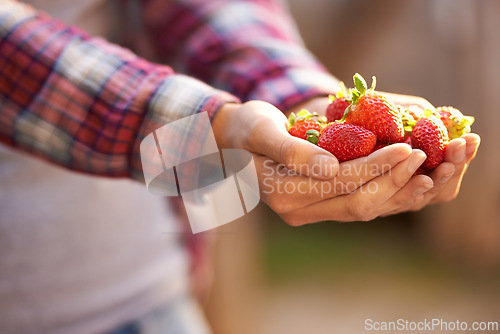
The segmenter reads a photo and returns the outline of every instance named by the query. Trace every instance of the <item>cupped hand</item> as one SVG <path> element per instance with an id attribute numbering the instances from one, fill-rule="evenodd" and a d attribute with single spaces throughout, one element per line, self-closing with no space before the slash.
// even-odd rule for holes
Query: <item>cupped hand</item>
<path id="1" fill-rule="evenodd" d="M 449 141 L 444 161 L 431 172 L 430 176 L 434 183 L 433 189 L 427 192 L 419 198 L 419 202 L 403 209 L 397 210 L 393 213 L 404 211 L 416 211 L 421 209 L 430 204 L 448 202 L 456 198 L 459 193 L 462 180 L 469 165 L 475 157 L 480 144 L 480 136 L 474 133 L 470 133 Z M 399 105 L 406 106 L 416 105 L 423 109 L 434 109 L 434 106 L 426 100 L 420 97 L 405 95 L 388 93 L 384 93 L 395 103 Z"/>
<path id="2" fill-rule="evenodd" d="M 480 142 L 480 138 L 478 134 L 470 133 L 449 142 L 444 162 L 435 169 L 429 176 L 423 175 L 414 176 L 408 183 L 409 185 L 426 184 L 421 188 L 416 187 L 421 191 L 432 184 L 432 189 L 428 188 L 426 192 L 421 194 L 415 198 L 413 203 L 409 203 L 382 215 L 393 214 L 408 211 L 414 211 L 419 210 L 430 204 L 448 202 L 456 198 L 459 193 L 462 180 L 468 167 L 476 155 Z M 423 109 L 435 109 L 433 105 L 422 97 L 382 92 L 385 95 L 395 103 L 404 107 L 417 106 Z M 292 109 L 289 112 L 304 108 L 324 116 L 329 101 L 328 97 L 319 97 L 308 100 Z"/>
<path id="3" fill-rule="evenodd" d="M 414 203 L 416 196 L 432 187 L 432 179 L 423 177 L 413 180 L 412 175 L 425 159 L 425 154 L 418 150 L 412 150 L 407 144 L 395 144 L 374 152 L 368 156 L 339 164 L 335 157 L 328 152 L 304 140 L 290 136 L 286 128 L 286 117 L 278 109 L 264 102 L 254 101 L 242 105 L 230 104 L 223 106 L 214 120 L 213 127 L 217 142 L 221 148 L 243 148 L 253 153 L 258 175 L 262 199 L 288 223 L 292 225 L 297 225 L 326 220 L 350 221 L 367 220 L 392 212 Z"/>
<path id="4" fill-rule="evenodd" d="M 471 133 L 450 141 L 447 147 L 445 158 L 443 162 L 431 172 L 430 176 L 435 187 L 418 197 L 416 202 L 387 213 L 387 215 L 407 211 L 416 211 L 421 209 L 430 204 L 448 202 L 456 198 L 459 193 L 462 180 L 469 165 L 476 155 L 480 142 L 480 137 L 476 134 Z M 423 177 L 423 174 L 415 177 Z"/>
<path id="5" fill-rule="evenodd" d="M 401 209 L 414 204 L 421 194 L 432 188 L 434 182 L 428 177 L 412 178 L 413 174 L 426 158 L 425 154 L 419 150 L 412 150 L 407 144 L 395 144 L 376 151 L 368 156 L 340 163 L 338 175 L 328 180 L 316 180 L 291 173 L 282 165 L 274 163 L 265 157 L 261 156 L 255 159 L 261 183 L 261 198 L 288 223 L 295 226 L 315 222 L 327 220 L 344 221 L 366 221 Z"/>

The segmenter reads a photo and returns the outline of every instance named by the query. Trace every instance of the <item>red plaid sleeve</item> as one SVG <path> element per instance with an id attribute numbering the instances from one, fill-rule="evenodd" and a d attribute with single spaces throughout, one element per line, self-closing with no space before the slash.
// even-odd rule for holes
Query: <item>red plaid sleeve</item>
<path id="1" fill-rule="evenodd" d="M 198 112 L 207 111 L 211 117 L 224 102 L 238 100 L 229 94 L 217 90 L 193 78 L 177 74 L 169 67 L 151 63 L 124 49 L 98 38 L 92 38 L 82 31 L 64 24 L 15 1 L 1 1 L 0 9 L 0 141 L 71 169 L 94 174 L 110 176 L 130 176 L 142 180 L 139 146 L 142 139 L 152 131 L 167 123 Z"/>
<path id="2" fill-rule="evenodd" d="M 338 90 L 338 83 L 304 46 L 295 25 L 282 1 L 276 0 L 179 0 L 175 1 L 163 0 L 143 0 L 143 20 L 148 32 L 148 37 L 152 40 L 161 59 L 170 64 L 175 64 L 180 71 L 196 76 L 215 87 L 231 92 L 245 101 L 255 99 L 267 101 L 284 110 L 313 96 L 329 94 Z"/>

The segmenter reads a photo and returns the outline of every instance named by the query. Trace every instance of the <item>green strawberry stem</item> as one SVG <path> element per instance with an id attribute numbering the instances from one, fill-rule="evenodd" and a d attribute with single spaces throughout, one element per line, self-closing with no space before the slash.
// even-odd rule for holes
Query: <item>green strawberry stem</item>
<path id="1" fill-rule="evenodd" d="M 342 118 L 339 122 L 343 123 L 343 121 L 344 123 L 347 116 L 350 111 L 350 109 L 351 105 L 349 105 L 344 112 L 344 114 Z"/>

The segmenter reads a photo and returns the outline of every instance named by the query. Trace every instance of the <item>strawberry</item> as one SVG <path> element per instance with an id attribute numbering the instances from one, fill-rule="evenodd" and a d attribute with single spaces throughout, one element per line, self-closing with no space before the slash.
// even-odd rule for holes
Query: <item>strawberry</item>
<path id="1" fill-rule="evenodd" d="M 448 106 L 444 106 L 436 108 L 436 112 L 438 112 L 442 121 L 448 132 L 449 138 L 452 139 L 458 138 L 467 133 L 470 133 L 471 129 L 470 127 L 474 121 L 474 117 L 468 116 L 464 116 L 458 109 Z"/>
<path id="2" fill-rule="evenodd" d="M 336 97 L 331 95 L 330 97 L 330 101 L 331 101 L 326 110 L 326 112 L 327 122 L 331 122 L 342 119 L 343 116 L 347 107 L 351 104 L 345 97 L 336 98 Z"/>
<path id="3" fill-rule="evenodd" d="M 346 109 L 351 104 L 350 100 L 351 96 L 351 89 L 348 90 L 343 82 L 339 82 L 340 88 L 336 95 L 329 95 L 330 102 L 326 110 L 326 117 L 328 123 L 338 120 L 342 119 Z"/>
<path id="4" fill-rule="evenodd" d="M 412 148 L 420 149 L 427 155 L 427 159 L 424 161 L 423 165 L 426 169 L 431 170 L 437 167 L 444 159 L 447 145 L 449 141 L 447 130 L 440 118 L 435 114 L 429 115 L 431 116 L 421 118 L 416 122 L 411 135 L 411 140 Z"/>
<path id="5" fill-rule="evenodd" d="M 288 127 L 288 131 L 290 135 L 303 139 L 308 140 L 316 144 L 317 137 L 322 128 L 322 123 L 326 123 L 325 122 L 324 118 L 320 117 L 315 113 L 311 115 L 307 110 L 303 109 L 297 113 L 297 117 L 294 113 L 291 113 L 288 119 L 289 123 Z M 309 138 L 312 134 L 314 138 Z"/>
<path id="6" fill-rule="evenodd" d="M 374 90 L 377 78 L 373 77 L 372 87 L 368 89 L 365 81 L 357 72 L 354 76 L 355 89 L 352 90 L 352 105 L 347 109 L 343 119 L 346 123 L 361 126 L 373 132 L 377 137 L 378 141 L 389 144 L 404 141 L 405 133 L 403 127 L 402 117 L 396 106 L 384 96 Z"/>
<path id="7" fill-rule="evenodd" d="M 370 131 L 359 126 L 338 122 L 334 122 L 329 124 L 321 131 L 318 143 L 318 146 L 330 152 L 337 157 L 340 162 L 354 159 L 371 154 L 376 143 L 376 135 Z"/>

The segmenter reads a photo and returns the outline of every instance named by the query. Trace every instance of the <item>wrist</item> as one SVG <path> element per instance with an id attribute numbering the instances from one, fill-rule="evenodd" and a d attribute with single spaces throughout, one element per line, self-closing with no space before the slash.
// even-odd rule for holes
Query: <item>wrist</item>
<path id="1" fill-rule="evenodd" d="M 237 103 L 228 102 L 223 104 L 219 109 L 216 114 L 212 122 L 212 127 L 217 144 L 221 148 L 230 148 L 235 146 L 235 141 L 237 137 L 233 134 L 238 126 L 235 115 L 236 115 L 237 110 L 241 105 Z"/>

